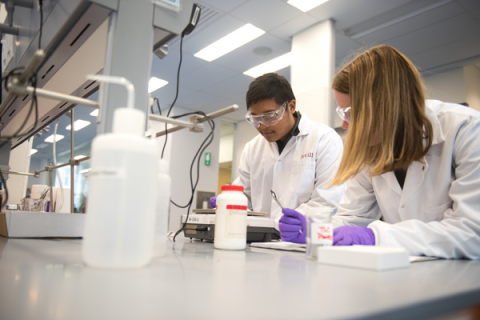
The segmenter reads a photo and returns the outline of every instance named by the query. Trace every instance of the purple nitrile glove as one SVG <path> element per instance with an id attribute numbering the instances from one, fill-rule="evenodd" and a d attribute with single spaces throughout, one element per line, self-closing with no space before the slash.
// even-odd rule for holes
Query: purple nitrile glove
<path id="1" fill-rule="evenodd" d="M 216 199 L 218 195 L 214 195 L 216 196 L 210 198 L 209 203 L 210 201 L 210 207 L 214 209 L 216 208 Z"/>
<path id="2" fill-rule="evenodd" d="M 340 226 L 342 227 L 335 228 L 333 234 L 333 246 L 358 245 L 375 245 L 375 236 L 372 229 L 366 227 L 348 226 Z"/>
<path id="3" fill-rule="evenodd" d="M 282 242 L 283 241 L 298 243 L 306 243 L 306 218 L 300 213 L 292 209 L 287 208 L 283 208 L 282 211 L 283 215 L 279 221 L 279 226 L 281 238 Z"/>

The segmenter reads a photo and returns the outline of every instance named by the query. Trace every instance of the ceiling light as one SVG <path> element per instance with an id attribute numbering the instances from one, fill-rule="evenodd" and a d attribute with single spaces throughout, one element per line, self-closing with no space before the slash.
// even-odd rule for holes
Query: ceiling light
<path id="1" fill-rule="evenodd" d="M 74 159 L 75 160 L 81 159 L 87 156 L 83 155 L 77 155 L 79 156 L 75 156 Z"/>
<path id="2" fill-rule="evenodd" d="M 148 93 L 150 93 L 157 90 L 162 87 L 168 84 L 168 81 L 160 79 L 155 77 L 151 77 L 148 84 Z"/>
<path id="3" fill-rule="evenodd" d="M 90 168 L 82 170 L 81 169 L 80 173 L 86 173 L 90 171 Z"/>
<path id="4" fill-rule="evenodd" d="M 52 135 L 48 137 L 44 140 L 46 142 L 53 143 L 53 139 L 54 135 Z M 64 136 L 60 134 L 57 134 L 56 137 L 56 142 L 57 142 L 62 139 L 64 138 Z"/>
<path id="5" fill-rule="evenodd" d="M 292 63 L 293 57 L 291 52 L 283 55 L 252 68 L 242 73 L 255 78 L 269 72 L 274 72 L 282 69 L 291 65 Z"/>
<path id="6" fill-rule="evenodd" d="M 99 113 L 99 109 L 96 109 L 89 114 L 92 116 L 93 116 L 97 117 Z"/>
<path id="7" fill-rule="evenodd" d="M 38 152 L 38 150 L 36 149 L 31 149 L 30 154 L 31 155 L 32 155 Z"/>
<path id="8" fill-rule="evenodd" d="M 218 58 L 255 39 L 266 32 L 256 27 L 251 24 L 247 24 L 242 27 L 236 30 L 224 37 L 201 50 L 193 55 L 196 57 L 210 62 Z"/>
<path id="9" fill-rule="evenodd" d="M 89 125 L 90 123 L 89 121 L 79 120 L 78 120 L 74 122 L 74 131 L 78 131 L 83 128 Z M 71 130 L 71 125 L 68 125 L 66 128 L 66 130 Z"/>
<path id="10" fill-rule="evenodd" d="M 306 12 L 318 6 L 323 3 L 329 1 L 327 0 L 290 0 L 286 2 L 304 12 Z"/>

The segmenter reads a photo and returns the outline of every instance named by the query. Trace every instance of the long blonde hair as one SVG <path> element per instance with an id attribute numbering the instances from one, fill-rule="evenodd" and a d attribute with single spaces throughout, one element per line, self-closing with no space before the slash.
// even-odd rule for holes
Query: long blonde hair
<path id="1" fill-rule="evenodd" d="M 367 167 L 371 167 L 370 173 L 372 177 L 391 171 L 399 169 L 406 169 L 414 161 L 420 160 L 428 151 L 432 143 L 433 135 L 433 128 L 425 113 L 425 102 L 424 87 L 419 73 L 410 60 L 397 50 L 389 46 L 383 45 L 371 49 L 361 54 L 343 68 L 334 78 L 332 85 L 332 90 L 350 95 L 351 115 L 343 157 L 338 171 L 330 186 L 340 184 L 357 174 Z"/>

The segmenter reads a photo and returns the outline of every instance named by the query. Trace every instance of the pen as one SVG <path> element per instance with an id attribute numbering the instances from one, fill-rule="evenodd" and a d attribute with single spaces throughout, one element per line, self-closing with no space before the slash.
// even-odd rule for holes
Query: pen
<path id="1" fill-rule="evenodd" d="M 272 190 L 270 190 L 272 197 L 281 208 L 284 209 L 284 207 L 279 200 L 276 195 L 274 191 Z M 299 231 L 300 233 L 304 233 L 300 230 Z"/>

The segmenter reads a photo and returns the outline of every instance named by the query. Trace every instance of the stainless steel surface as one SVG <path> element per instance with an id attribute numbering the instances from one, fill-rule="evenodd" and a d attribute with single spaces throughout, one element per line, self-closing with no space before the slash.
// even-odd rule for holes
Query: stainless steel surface
<path id="1" fill-rule="evenodd" d="M 50 201 L 49 212 L 54 212 L 54 208 L 53 193 L 53 170 L 49 170 L 49 181 L 50 197 Z"/>
<path id="2" fill-rule="evenodd" d="M 75 115 L 73 107 L 71 110 L 71 118 L 70 116 L 71 124 L 70 123 L 71 127 L 70 133 L 71 131 L 70 148 L 70 164 L 71 162 L 70 171 L 70 213 L 74 213 L 74 170 L 75 166 L 72 162 L 75 156 L 74 155 L 74 135 L 75 137 L 74 131 L 75 133 L 74 127 Z"/>
<path id="3" fill-rule="evenodd" d="M 28 176 L 39 177 L 34 173 L 28 173 L 13 171 L 3 171 L 2 169 L 2 173 L 5 174 L 10 174 L 19 175 Z"/>
<path id="4" fill-rule="evenodd" d="M 174 246 L 169 240 L 167 254 L 164 258 L 155 257 L 147 268 L 128 270 L 105 270 L 86 267 L 81 258 L 82 240 L 45 240 L 0 238 L 0 309 L 2 319 L 209 319 L 424 319 L 480 303 L 480 261 L 456 260 L 442 260 L 414 263 L 409 268 L 382 272 L 376 272 L 322 265 L 305 259 L 304 254 L 261 249 L 248 248 L 244 251 L 231 251 L 215 250 L 212 243 L 192 241 L 179 238 Z"/>
<path id="5" fill-rule="evenodd" d="M 64 101 L 86 106 L 95 108 L 99 108 L 98 102 L 90 100 L 77 97 L 72 95 L 68 95 L 52 91 L 42 89 L 38 88 L 34 90 L 34 88 L 30 86 L 21 86 L 12 84 L 8 87 L 11 89 L 12 93 L 16 93 L 18 95 L 30 94 L 34 92 L 38 96 L 52 99 L 57 100 Z"/>
<path id="6" fill-rule="evenodd" d="M 277 197 L 274 191 L 272 189 L 271 192 L 272 197 L 280 207 L 281 208 L 283 209 L 284 207 L 280 201 Z"/>
<path id="7" fill-rule="evenodd" d="M 237 111 L 239 107 L 237 107 L 239 106 L 235 104 L 233 105 L 225 108 L 211 113 L 206 115 L 206 118 L 205 116 L 197 115 L 192 116 L 190 121 L 199 124 L 204 122 L 208 119 L 213 119 L 220 116 Z M 166 132 L 171 133 L 177 131 L 178 131 L 184 128 L 184 126 L 183 126 L 178 125 L 171 128 L 169 128 L 165 131 L 166 130 L 162 131 L 156 133 L 156 137 L 164 136 Z M 193 132 L 196 127 L 194 127 L 191 129 Z"/>
<path id="8" fill-rule="evenodd" d="M 181 127 L 190 128 L 201 128 L 203 132 L 203 125 L 201 124 L 194 123 L 176 119 L 170 118 L 169 117 L 152 114 L 149 114 L 149 119 L 161 122 L 172 124 L 174 124 Z"/>

